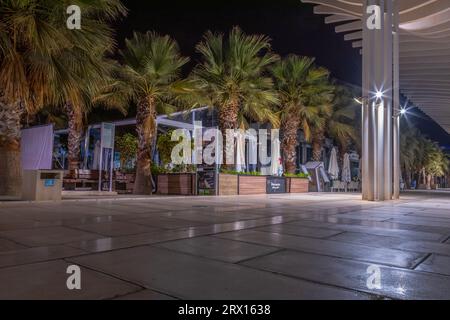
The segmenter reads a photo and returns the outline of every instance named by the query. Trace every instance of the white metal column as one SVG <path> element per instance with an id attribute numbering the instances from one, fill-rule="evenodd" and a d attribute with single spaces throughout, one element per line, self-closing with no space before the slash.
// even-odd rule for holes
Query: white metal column
<path id="1" fill-rule="evenodd" d="M 362 174 L 362 182 L 363 200 L 376 201 L 391 200 L 393 195 L 394 172 L 393 167 L 393 149 L 393 100 L 399 87 L 394 85 L 393 77 L 394 73 L 393 68 L 395 60 L 394 55 L 394 12 L 395 8 L 392 0 L 368 0 L 364 1 L 363 38 L 363 123 Z M 369 18 L 367 7 L 371 5 L 378 5 L 381 10 L 381 29 L 369 29 L 367 22 Z M 395 148 L 398 148 L 398 144 L 394 144 Z"/>
<path id="2" fill-rule="evenodd" d="M 399 77 L 400 75 L 399 42 L 399 14 L 398 1 L 395 0 L 393 4 L 393 9 L 394 11 L 393 16 L 394 22 L 393 57 L 394 93 L 393 92 L 394 99 L 394 104 L 393 141 L 393 199 L 396 200 L 400 198 L 400 179 L 401 175 L 400 154 L 400 89 L 399 91 L 400 83 Z"/>

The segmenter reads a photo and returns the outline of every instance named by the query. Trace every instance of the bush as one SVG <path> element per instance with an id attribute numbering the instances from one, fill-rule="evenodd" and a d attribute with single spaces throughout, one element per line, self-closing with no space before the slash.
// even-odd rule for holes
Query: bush
<path id="1" fill-rule="evenodd" d="M 283 176 L 291 178 L 300 178 L 307 179 L 309 178 L 309 174 L 303 173 L 293 174 L 287 173 Z"/>
<path id="2" fill-rule="evenodd" d="M 257 171 L 249 172 L 240 172 L 233 170 L 229 170 L 223 169 L 222 168 L 221 173 L 225 174 L 236 175 L 245 175 L 256 176 L 260 176 L 262 175 L 261 172 L 255 172 Z"/>
<path id="3" fill-rule="evenodd" d="M 191 165 L 184 164 L 178 165 L 172 165 L 172 161 L 171 157 L 172 151 L 176 145 L 180 143 L 181 139 L 178 141 L 172 141 L 172 136 L 173 130 L 169 130 L 167 133 L 159 135 L 157 141 L 157 148 L 162 165 L 163 168 L 159 167 L 159 171 L 164 170 L 162 171 L 166 171 L 160 173 L 188 173 L 195 172 L 195 166 Z M 191 147 L 193 150 L 193 142 Z"/>
<path id="4" fill-rule="evenodd" d="M 122 170 L 129 169 L 134 169 L 135 165 L 134 161 L 138 150 L 138 141 L 137 137 L 130 133 L 127 133 L 123 135 L 116 138 L 115 143 L 115 150 L 120 153 L 120 160 Z"/>

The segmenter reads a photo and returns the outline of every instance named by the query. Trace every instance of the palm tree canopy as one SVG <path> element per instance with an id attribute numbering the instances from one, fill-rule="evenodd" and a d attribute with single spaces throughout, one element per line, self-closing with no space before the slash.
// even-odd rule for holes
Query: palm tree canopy
<path id="1" fill-rule="evenodd" d="M 332 105 L 332 111 L 327 122 L 328 134 L 329 136 L 339 143 L 339 145 L 345 148 L 351 143 L 354 143 L 358 145 L 361 143 L 357 133 L 355 121 L 359 104 L 354 101 L 355 95 L 349 87 L 341 85 L 335 85 L 334 99 Z"/>
<path id="2" fill-rule="evenodd" d="M 45 105 L 61 103 L 61 100 L 68 99 L 81 102 L 83 94 L 79 88 L 80 76 L 84 76 L 86 72 L 93 72 L 97 70 L 88 68 L 90 60 L 95 54 L 113 48 L 112 30 L 106 22 L 126 13 L 125 7 L 117 0 L 80 0 L 72 1 L 50 0 L 3 0 L 0 5 L 0 28 L 2 32 L 0 36 L 0 89 L 9 102 L 20 101 L 25 104 L 28 112 L 33 113 Z M 69 30 L 66 26 L 66 8 L 70 5 L 79 5 L 82 11 L 82 30 Z"/>
<path id="3" fill-rule="evenodd" d="M 402 168 L 410 172 L 419 172 L 424 169 L 427 174 L 437 177 L 445 175 L 450 170 L 450 163 L 448 158 L 444 152 L 441 149 L 438 144 L 428 139 L 420 133 L 420 131 L 405 124 L 402 127 L 401 140 L 400 147 L 401 161 Z"/>
<path id="4" fill-rule="evenodd" d="M 277 124 L 277 118 L 273 111 L 273 106 L 278 103 L 278 96 L 273 90 L 273 83 L 270 77 L 265 75 L 266 68 L 280 58 L 271 52 L 270 39 L 262 35 L 247 35 L 236 26 L 230 32 L 226 40 L 222 34 L 216 34 L 209 31 L 205 34 L 203 41 L 197 45 L 197 51 L 201 54 L 202 60 L 193 72 L 193 78 L 197 83 L 200 93 L 197 98 L 203 104 L 218 108 L 220 110 L 228 108 L 231 104 L 237 104 L 239 108 L 239 126 L 246 122 L 246 118 L 258 121 L 270 121 Z"/>
<path id="5" fill-rule="evenodd" d="M 333 98 L 333 87 L 329 81 L 329 71 L 324 68 L 314 66 L 314 58 L 291 55 L 276 63 L 271 69 L 275 84 L 275 88 L 278 92 L 280 96 L 280 101 L 279 106 L 282 117 L 289 117 L 296 116 L 300 120 L 300 124 L 304 132 L 306 140 L 311 140 L 311 132 L 313 127 L 323 127 L 325 124 L 324 114 L 330 114 L 331 110 L 331 102 Z"/>
<path id="6" fill-rule="evenodd" d="M 135 32 L 132 38 L 125 41 L 125 49 L 119 51 L 123 65 L 116 67 L 116 81 L 110 85 L 106 93 L 99 97 L 100 100 L 117 104 L 125 104 L 131 101 L 138 103 L 140 99 L 153 99 L 158 113 L 172 113 L 177 107 L 178 94 L 182 92 L 185 81 L 180 79 L 182 67 L 189 61 L 189 58 L 182 57 L 177 42 L 168 36 L 162 36 L 154 32 L 149 32 L 144 34 Z"/>
<path id="7" fill-rule="evenodd" d="M 449 168 L 449 161 L 447 157 L 441 149 L 437 143 L 428 140 L 426 144 L 425 153 L 425 161 L 424 165 L 426 173 L 431 176 L 436 177 L 444 176 L 448 172 Z"/>

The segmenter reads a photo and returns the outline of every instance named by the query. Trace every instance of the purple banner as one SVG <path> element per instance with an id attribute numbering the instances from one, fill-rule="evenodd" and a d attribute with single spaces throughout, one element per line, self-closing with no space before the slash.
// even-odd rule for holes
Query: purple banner
<path id="1" fill-rule="evenodd" d="M 54 136 L 53 131 L 53 125 L 49 125 L 45 126 L 42 126 L 24 129 L 22 131 L 21 145 L 22 169 L 27 170 L 52 169 L 53 143 Z"/>

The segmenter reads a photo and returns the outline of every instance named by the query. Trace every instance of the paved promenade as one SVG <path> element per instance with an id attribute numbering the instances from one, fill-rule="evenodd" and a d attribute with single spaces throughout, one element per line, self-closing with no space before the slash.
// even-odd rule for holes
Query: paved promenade
<path id="1" fill-rule="evenodd" d="M 159 197 L 106 200 L 71 200 L 58 203 L 34 203 L 0 202 L 0 299 L 386 299 L 450 299 L 450 192 L 435 193 L 417 192 L 405 194 L 401 201 L 381 203 L 362 202 L 359 195 L 343 194 L 318 194 L 228 197 L 164 198 Z M 67 290 L 66 282 L 70 275 L 65 272 L 70 264 L 81 267 L 81 290 Z"/>

